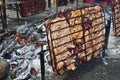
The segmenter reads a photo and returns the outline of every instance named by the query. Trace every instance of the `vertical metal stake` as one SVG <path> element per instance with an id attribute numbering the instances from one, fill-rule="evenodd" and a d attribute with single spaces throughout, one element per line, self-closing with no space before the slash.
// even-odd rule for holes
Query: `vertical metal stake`
<path id="1" fill-rule="evenodd" d="M 42 45 L 41 49 L 42 47 L 42 52 L 40 53 L 40 57 L 41 69 L 41 80 L 45 80 L 45 71 L 44 58 L 44 54 L 43 47 L 43 43 Z"/>
<path id="2" fill-rule="evenodd" d="M 15 7 L 16 5 L 16 10 L 17 16 L 18 26 L 19 24 L 19 12 L 18 7 L 17 0 L 16 0 Z"/>
<path id="3" fill-rule="evenodd" d="M 108 45 L 109 38 L 110 32 L 111 20 L 112 19 L 108 20 L 107 19 L 107 24 L 105 26 L 105 36 L 106 40 L 105 38 L 105 44 L 106 44 L 104 48 L 103 57 L 105 57 L 106 53 L 105 54 L 105 49 L 107 49 Z"/>
<path id="4" fill-rule="evenodd" d="M 51 0 L 48 0 L 48 6 L 51 10 Z"/>
<path id="5" fill-rule="evenodd" d="M 78 0 L 76 2 L 76 6 L 78 9 Z"/>
<path id="6" fill-rule="evenodd" d="M 111 20 L 107 20 L 106 33 L 105 32 L 106 42 L 106 49 L 108 46 L 108 44 L 110 32 Z"/>
<path id="7" fill-rule="evenodd" d="M 56 14 L 58 11 L 58 6 L 59 0 L 56 0 Z"/>
<path id="8" fill-rule="evenodd" d="M 2 24 L 3 30 L 5 33 L 6 28 L 7 30 L 7 26 L 6 13 L 6 9 L 5 4 L 5 0 L 2 0 L 2 8 L 1 6 L 2 10 L 1 8 L 2 18 Z"/>

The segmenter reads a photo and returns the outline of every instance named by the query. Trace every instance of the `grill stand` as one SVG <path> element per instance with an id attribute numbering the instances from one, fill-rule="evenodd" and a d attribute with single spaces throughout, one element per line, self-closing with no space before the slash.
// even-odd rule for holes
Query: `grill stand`
<path id="1" fill-rule="evenodd" d="M 43 49 L 43 44 L 41 44 L 41 53 L 39 53 L 40 55 L 40 59 L 41 71 L 41 80 L 45 80 L 45 70 L 44 57 L 44 53 L 45 51 Z"/>
<path id="2" fill-rule="evenodd" d="M 48 0 L 48 6 L 51 10 L 51 0 Z"/>
<path id="3" fill-rule="evenodd" d="M 5 0 L 2 0 L 1 13 L 2 18 L 1 16 L 2 20 L 2 23 L 3 31 L 4 33 L 7 29 L 7 25 L 6 14 L 6 13 Z"/>
<path id="4" fill-rule="evenodd" d="M 109 11 L 107 11 L 106 7 L 103 7 L 102 5 L 104 15 L 105 23 L 104 22 L 105 26 L 105 39 L 106 37 L 105 42 L 105 46 L 103 48 L 103 52 L 101 56 L 104 64 L 107 65 L 108 65 L 107 60 L 106 62 L 105 56 L 107 56 L 106 49 L 107 51 L 109 38 L 111 25 L 111 14 L 110 15 Z M 109 19 L 107 19 L 105 18 L 105 11 L 110 17 Z"/>
<path id="5" fill-rule="evenodd" d="M 106 54 L 107 56 L 106 51 L 106 50 L 108 47 L 109 36 L 110 32 L 111 20 L 107 20 L 107 24 L 105 26 L 105 39 L 106 37 L 105 42 L 106 43 L 105 46 L 102 48 L 104 48 L 103 51 L 102 56 L 101 56 L 104 64 L 107 65 L 108 65 L 107 61 L 105 59 Z"/>
<path id="6" fill-rule="evenodd" d="M 19 19 L 20 21 L 19 16 L 19 11 L 18 6 L 19 8 L 17 1 L 17 0 L 16 1 L 15 5 L 16 9 L 16 12 L 18 25 L 20 24 Z"/>
<path id="7" fill-rule="evenodd" d="M 106 37 L 105 42 L 106 43 L 105 46 L 104 45 L 102 53 L 100 57 L 101 58 L 102 58 L 104 64 L 107 65 L 108 65 L 107 61 L 105 59 L 106 54 L 106 50 L 108 46 L 109 37 L 111 24 L 111 19 L 109 20 L 106 19 L 104 20 L 108 22 L 105 24 L 105 39 Z M 43 44 L 42 46 L 42 53 L 41 51 L 40 55 L 41 69 L 41 80 L 45 80 L 45 71 L 44 58 L 44 53 L 45 51 L 43 49 Z M 56 7 L 56 12 L 58 12 L 58 0 L 57 0 Z M 105 9 L 103 7 L 103 13 L 105 14 Z M 105 19 L 105 15 L 104 16 Z"/>

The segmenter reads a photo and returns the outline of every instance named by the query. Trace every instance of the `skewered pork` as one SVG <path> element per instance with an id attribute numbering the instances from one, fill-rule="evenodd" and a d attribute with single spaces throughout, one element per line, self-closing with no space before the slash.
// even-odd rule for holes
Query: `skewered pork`
<path id="1" fill-rule="evenodd" d="M 72 35 L 72 36 L 76 41 L 76 43 L 82 42 L 82 39 L 81 39 L 83 36 L 83 31 L 81 23 L 82 23 L 81 13 L 80 10 L 76 10 L 71 12 L 72 13 L 71 18 L 72 18 L 74 19 L 70 19 L 70 31 Z"/>
<path id="2" fill-rule="evenodd" d="M 69 12 L 70 14 L 63 13 L 58 15 L 55 19 L 51 20 L 51 24 L 50 21 L 46 22 L 47 24 L 47 28 L 48 38 L 50 50 L 52 62 L 52 66 L 55 74 L 63 74 L 66 69 L 66 71 L 73 70 L 76 68 L 74 62 L 80 63 L 84 61 L 88 61 L 91 60 L 92 56 L 96 56 L 100 53 L 100 49 L 103 47 L 105 38 L 104 37 L 104 28 L 101 10 L 100 6 L 96 6 L 94 7 L 87 8 L 80 10 L 76 10 Z"/>
<path id="3" fill-rule="evenodd" d="M 57 63 L 56 66 L 57 66 L 57 70 L 59 74 L 63 74 L 64 70 L 64 66 L 67 64 L 65 62 L 68 62 L 69 64 L 72 62 L 70 61 L 75 61 L 70 51 L 68 51 L 67 50 L 69 49 L 67 48 L 73 47 L 72 39 L 70 35 L 69 28 L 65 28 L 68 26 L 69 26 L 67 22 L 64 17 L 62 18 L 58 17 L 50 22 L 52 23 L 50 29 L 52 31 L 52 35 L 51 38 L 53 39 L 52 43 L 53 41 L 53 45 L 52 45 L 54 49 L 53 48 L 54 54 L 51 55 L 55 56 L 55 58 L 51 57 L 56 60 L 55 63 Z M 74 64 L 69 66 L 71 66 L 71 67 L 65 69 L 71 70 L 75 69 L 75 65 Z M 63 61 L 63 62 L 59 62 L 59 61 Z M 65 52 L 63 51 L 67 51 L 67 52 Z M 60 20 L 65 20 L 63 21 Z M 56 21 L 60 21 L 60 22 L 59 22 Z M 56 23 L 54 22 L 58 22 L 57 23 Z M 53 64 L 54 65 L 55 67 L 55 64 Z M 50 38 L 49 36 L 48 38 Z M 67 57 L 67 61 L 66 59 Z M 66 65 L 68 66 L 70 65 L 68 65 Z M 64 28 L 66 29 L 63 29 Z"/>

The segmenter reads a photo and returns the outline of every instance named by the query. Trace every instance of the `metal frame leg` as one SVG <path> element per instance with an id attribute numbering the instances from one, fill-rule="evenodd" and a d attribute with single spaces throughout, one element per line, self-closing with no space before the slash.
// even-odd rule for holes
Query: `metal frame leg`
<path id="1" fill-rule="evenodd" d="M 58 6 L 59 0 L 56 0 L 56 14 L 58 11 Z"/>
<path id="2" fill-rule="evenodd" d="M 104 50 L 102 56 L 103 63 L 106 65 L 108 65 L 108 64 L 105 59 L 106 54 L 106 50 L 108 46 L 109 37 L 110 33 L 111 20 L 112 19 L 108 20 L 107 19 L 107 23 L 105 27 L 105 39 L 106 37 L 105 41 L 106 45 L 105 44 Z"/>
<path id="3" fill-rule="evenodd" d="M 2 16 L 2 23 L 3 31 L 4 33 L 7 29 L 7 25 L 6 14 L 6 13 L 5 0 L 2 0 L 1 12 Z"/>
<path id="4" fill-rule="evenodd" d="M 76 8 L 78 8 L 78 0 L 76 2 Z"/>
<path id="5" fill-rule="evenodd" d="M 111 20 L 107 20 L 107 23 L 105 27 L 105 36 L 106 40 L 105 38 L 105 44 L 106 44 L 104 48 L 103 58 L 104 57 L 106 56 L 106 52 L 105 51 L 108 47 L 109 38 L 110 32 Z"/>
<path id="6" fill-rule="evenodd" d="M 51 0 L 48 0 L 48 6 L 51 10 Z"/>
<path id="7" fill-rule="evenodd" d="M 41 49 L 42 51 L 40 54 L 40 58 L 41 70 L 41 80 L 45 80 L 45 71 L 44 58 L 44 54 L 43 47 L 43 43 L 41 48 L 43 49 Z"/>
<path id="8" fill-rule="evenodd" d="M 19 12 L 18 7 L 17 0 L 16 1 L 16 5 L 15 3 L 16 8 L 17 20 L 19 26 Z"/>

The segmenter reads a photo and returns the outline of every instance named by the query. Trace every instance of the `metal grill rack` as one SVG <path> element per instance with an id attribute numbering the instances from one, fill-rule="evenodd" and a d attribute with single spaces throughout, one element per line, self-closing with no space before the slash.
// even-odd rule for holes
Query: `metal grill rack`
<path id="1" fill-rule="evenodd" d="M 20 9 L 20 15 L 23 17 L 25 17 L 36 14 L 40 12 L 45 10 L 46 6 L 46 4 L 45 0 L 21 0 L 19 5 Z"/>
<path id="2" fill-rule="evenodd" d="M 114 33 L 115 36 L 120 36 L 120 1 L 118 0 L 112 0 L 112 10 L 113 14 L 112 15 L 113 19 Z"/>
<path id="3" fill-rule="evenodd" d="M 70 70 L 73 70 L 78 67 L 76 66 L 84 62 L 86 62 L 99 55 L 101 51 L 105 51 L 105 47 L 107 44 L 107 39 L 109 35 L 104 35 L 110 33 L 106 31 L 109 29 L 108 28 L 104 26 L 108 26 L 103 22 L 105 22 L 101 13 L 102 13 L 101 7 L 98 11 L 94 9 L 93 8 L 97 5 L 92 5 L 94 6 L 87 6 L 80 8 L 79 8 L 72 10 L 66 10 L 63 12 L 59 12 L 56 14 L 49 17 L 51 17 L 50 24 L 51 25 L 47 26 L 47 32 L 48 40 L 50 51 L 52 63 L 53 70 L 56 75 L 58 74 L 62 74 Z M 40 52 L 41 68 L 41 75 L 42 80 L 45 80 L 45 73 L 44 68 L 45 70 L 44 63 L 44 52 L 46 52 L 42 49 L 43 50 L 41 54 Z M 38 21 L 37 23 L 42 22 L 42 20 Z M 99 17 L 96 15 L 100 14 L 100 16 Z M 95 17 L 94 17 L 91 15 L 95 15 Z M 60 50 L 62 51 L 60 52 L 57 51 Z M 61 56 L 63 56 L 63 57 L 61 60 Z M 60 67 L 57 65 L 61 65 L 61 67 Z M 60 25 L 64 25 L 65 26 L 60 26 Z M 31 24 L 35 24 L 35 23 L 31 23 Z M 57 32 L 57 36 L 55 35 Z M 53 26 L 56 25 L 57 23 L 57 26 Z M 75 15 L 72 14 L 77 14 Z M 44 21 L 46 18 L 43 20 Z M 65 53 L 65 58 L 64 56 Z M 99 5 L 98 7 L 100 7 Z M 31 26 L 33 25 L 29 25 Z M 59 47 L 60 49 L 58 49 Z M 60 54 L 60 58 L 59 56 Z M 54 44 L 55 43 L 57 44 Z M 64 47 L 61 47 L 62 46 Z"/>
<path id="4" fill-rule="evenodd" d="M 52 62 L 53 72 L 54 70 L 55 75 L 59 74 L 63 74 L 65 72 L 70 70 L 74 70 L 77 66 L 83 62 L 89 61 L 90 60 L 94 57 L 98 56 L 101 51 L 102 51 L 104 46 L 105 46 L 105 33 L 104 22 L 100 6 L 90 6 L 88 7 L 84 7 L 79 9 L 71 10 L 67 10 L 63 12 L 58 12 L 58 14 L 55 14 L 53 19 L 51 20 L 50 25 L 47 29 L 48 39 L 51 56 Z M 97 9 L 98 8 L 100 9 Z"/>

